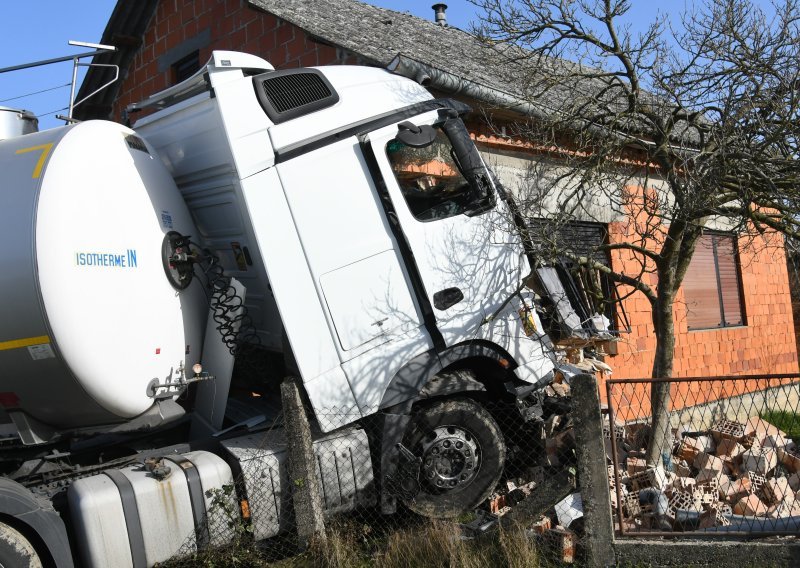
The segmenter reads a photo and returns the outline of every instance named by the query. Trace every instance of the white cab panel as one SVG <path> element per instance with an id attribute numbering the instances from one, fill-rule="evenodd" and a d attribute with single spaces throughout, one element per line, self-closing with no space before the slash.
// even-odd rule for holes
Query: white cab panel
<path id="1" fill-rule="evenodd" d="M 384 70 L 360 66 L 327 66 L 321 69 L 341 98 L 339 102 L 332 107 L 271 127 L 270 135 L 275 149 L 279 151 L 317 135 L 350 125 L 361 120 L 398 110 L 433 98 L 425 88 L 405 78 L 390 74 Z"/>
<path id="2" fill-rule="evenodd" d="M 398 259 L 394 250 L 389 250 L 322 275 L 320 280 L 328 307 L 343 350 L 351 350 L 375 339 L 389 340 L 388 334 L 402 326 L 407 327 L 409 323 L 419 325 L 416 321 L 408 322 L 408 315 L 416 312 L 405 278 L 399 269 Z"/>
<path id="3" fill-rule="evenodd" d="M 312 389 L 307 383 L 305 387 L 318 416 L 331 407 L 350 409 L 357 407 L 340 362 L 328 321 L 306 261 L 306 257 L 290 212 L 277 171 L 271 168 L 242 181 L 243 193 L 254 231 L 258 248 L 268 261 L 266 265 L 267 275 L 278 303 L 281 319 L 295 355 L 301 376 L 306 383 L 324 374 L 326 380 Z M 351 421 L 361 417 L 357 414 Z"/>

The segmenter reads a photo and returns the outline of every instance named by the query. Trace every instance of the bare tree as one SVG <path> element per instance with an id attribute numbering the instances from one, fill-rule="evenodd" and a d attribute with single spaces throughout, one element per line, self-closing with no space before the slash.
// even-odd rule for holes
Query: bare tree
<path id="1" fill-rule="evenodd" d="M 776 232 L 796 237 L 800 231 L 800 188 L 798 184 L 798 144 L 800 81 L 800 15 L 797 0 L 783 0 L 764 10 L 749 0 L 709 0 L 683 14 L 681 25 L 672 26 L 661 17 L 640 33 L 621 23 L 630 6 L 630 0 L 473 0 L 485 13 L 475 31 L 505 68 L 518 69 L 519 97 L 534 109 L 529 120 L 517 128 L 548 158 L 540 161 L 530 186 L 529 202 L 559 220 L 597 216 L 599 210 L 610 209 L 629 218 L 627 239 L 606 245 L 605 249 L 622 249 L 633 261 L 616 271 L 592 258 L 580 257 L 577 262 L 597 268 L 650 301 L 657 345 L 651 376 L 672 377 L 675 341 L 674 303 L 703 229 L 710 223 L 723 223 L 727 229 L 748 236 Z M 652 386 L 653 434 L 646 458 L 652 465 L 660 460 L 669 436 L 670 383 L 657 383 Z"/>

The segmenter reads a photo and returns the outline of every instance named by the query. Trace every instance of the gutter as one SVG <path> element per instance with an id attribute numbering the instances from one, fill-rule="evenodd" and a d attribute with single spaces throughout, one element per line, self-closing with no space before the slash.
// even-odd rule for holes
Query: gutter
<path id="1" fill-rule="evenodd" d="M 452 94 L 462 94 L 467 97 L 482 101 L 536 119 L 544 120 L 549 117 L 541 108 L 514 95 L 492 88 L 484 86 L 475 82 L 420 62 L 398 53 L 386 67 L 388 71 L 413 80 L 423 86 L 432 88 Z M 655 147 L 655 142 L 596 124 L 575 124 L 576 131 L 585 126 L 596 135 L 607 136 L 611 135 L 629 143 L 647 147 Z M 694 154 L 699 150 L 679 146 L 671 145 L 671 149 Z"/>
<path id="2" fill-rule="evenodd" d="M 388 71 L 411 79 L 425 87 L 430 87 L 453 94 L 462 94 L 470 98 L 481 100 L 499 107 L 537 118 L 542 119 L 546 117 L 540 108 L 515 96 L 496 89 L 487 87 L 442 70 L 417 61 L 399 53 L 386 67 Z"/>

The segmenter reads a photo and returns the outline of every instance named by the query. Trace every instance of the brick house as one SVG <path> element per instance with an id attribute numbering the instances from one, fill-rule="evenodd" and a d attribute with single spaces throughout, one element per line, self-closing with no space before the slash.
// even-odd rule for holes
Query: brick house
<path id="1" fill-rule="evenodd" d="M 125 107 L 186 78 L 207 61 L 213 49 L 246 51 L 264 58 L 278 68 L 339 64 L 381 66 L 413 78 L 428 75 L 429 88 L 436 94 L 460 99 L 491 110 L 501 118 L 514 119 L 515 70 L 486 65 L 483 48 L 463 31 L 404 13 L 371 6 L 355 0 L 144 0 L 136 3 L 119 0 L 100 42 L 120 47 L 117 53 L 101 56 L 96 62 L 119 64 L 122 79 L 75 111 L 78 118 L 107 118 L 125 122 Z M 676 306 L 676 376 L 695 376 L 798 372 L 798 363 L 786 261 L 780 238 L 774 237 L 775 246 L 752 250 L 740 246 L 733 234 L 711 233 L 704 236 Z M 655 346 L 649 302 L 636 294 L 625 299 L 614 317 L 624 332 L 614 354 L 606 359 L 617 377 L 646 377 L 650 374 Z M 524 140 L 498 134 L 486 127 L 477 112 L 470 123 L 473 135 L 505 184 L 515 192 L 527 163 L 540 159 L 541 151 Z M 615 242 L 632 237 L 627 220 L 601 214 L 583 227 L 585 238 Z M 107 81 L 108 69 L 91 68 L 83 84 L 79 98 Z M 618 250 L 609 259 L 616 270 L 634 261 Z"/>

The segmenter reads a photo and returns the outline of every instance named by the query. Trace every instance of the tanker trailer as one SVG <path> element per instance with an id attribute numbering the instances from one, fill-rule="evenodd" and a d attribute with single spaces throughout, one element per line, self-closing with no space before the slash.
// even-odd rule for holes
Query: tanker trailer
<path id="1" fill-rule="evenodd" d="M 92 121 L 0 141 L 3 205 L 0 209 L 0 311 L 0 424 L 10 431 L 12 422 L 25 445 L 51 441 L 62 432 L 87 429 L 103 431 L 139 421 L 154 426 L 183 413 L 172 400 L 177 389 L 154 385 L 177 385 L 200 358 L 207 306 L 200 285 L 188 286 L 193 273 L 177 271 L 163 260 L 178 246 L 169 235 L 196 235 L 191 217 L 170 175 L 141 138 L 131 130 L 112 122 Z"/>

